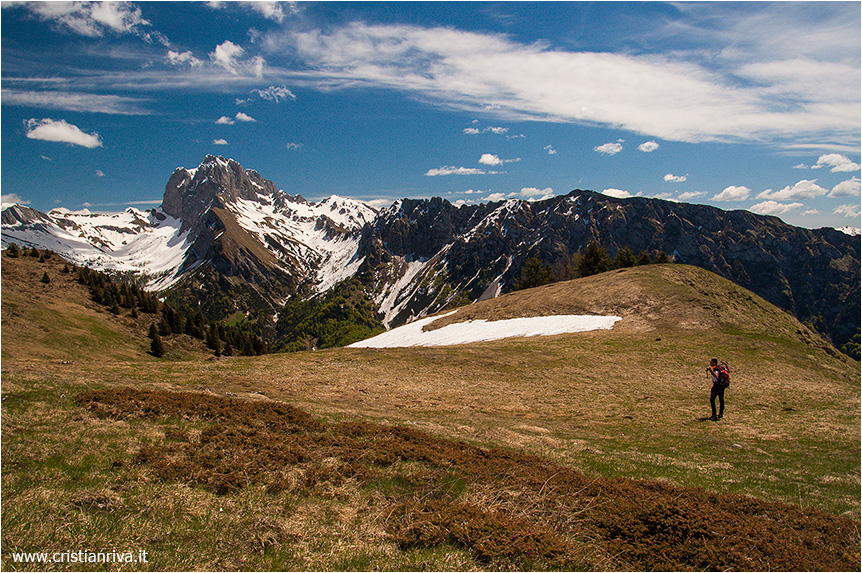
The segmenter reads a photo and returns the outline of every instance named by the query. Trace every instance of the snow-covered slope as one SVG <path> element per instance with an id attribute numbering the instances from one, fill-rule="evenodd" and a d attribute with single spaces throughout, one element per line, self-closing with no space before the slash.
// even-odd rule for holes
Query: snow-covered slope
<path id="1" fill-rule="evenodd" d="M 252 170 L 244 170 L 236 161 L 209 156 L 195 169 L 178 168 L 167 183 L 163 206 L 146 212 L 131 208 L 121 213 L 104 214 L 56 209 L 46 214 L 15 204 L 2 205 L 2 247 L 11 243 L 53 250 L 76 264 L 110 272 L 129 273 L 144 279 L 150 290 L 164 290 L 212 258 L 211 248 L 233 224 L 224 224 L 225 217 L 251 235 L 275 257 L 281 270 L 309 281 L 314 292 L 322 292 L 354 274 L 364 259 L 358 255 L 361 228 L 375 219 L 376 210 L 361 202 L 334 195 L 314 204 L 286 194 Z M 207 216 L 214 208 L 223 213 L 217 221 Z"/>
<path id="2" fill-rule="evenodd" d="M 527 317 L 493 321 L 479 320 L 471 320 L 455 323 L 436 329 L 427 331 L 423 328 L 444 315 L 425 318 L 391 330 L 374 337 L 349 345 L 355 348 L 377 348 L 447 346 L 517 337 L 546 336 L 602 329 L 610 329 L 621 317 L 614 316 L 560 315 L 537 317 Z"/>
<path id="3" fill-rule="evenodd" d="M 170 286 L 178 277 L 177 272 L 182 264 L 189 245 L 189 231 L 180 232 L 180 221 L 157 210 L 145 212 L 130 208 L 121 213 L 105 214 L 91 213 L 87 210 L 74 212 L 63 209 L 55 209 L 39 216 L 24 211 L 17 205 L 3 205 L 2 245 L 5 249 L 10 243 L 53 250 L 78 265 L 111 272 L 132 274 L 144 278 L 149 289 L 158 290 Z"/>

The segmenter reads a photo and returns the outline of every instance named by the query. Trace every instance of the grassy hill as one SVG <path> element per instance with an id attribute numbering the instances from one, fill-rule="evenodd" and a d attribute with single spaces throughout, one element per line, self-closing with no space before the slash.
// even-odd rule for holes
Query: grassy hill
<path id="1" fill-rule="evenodd" d="M 97 310 L 78 283 L 54 277 L 62 262 L 2 258 L 2 486 L 2 561 L 4 569 L 336 569 L 462 570 L 473 569 L 859 569 L 860 406 L 859 367 L 797 321 L 747 291 L 700 269 L 675 265 L 640 267 L 524 291 L 466 307 L 444 320 L 609 312 L 624 317 L 612 330 L 471 344 L 457 347 L 371 350 L 347 349 L 215 360 L 194 348 L 175 348 L 172 360 L 147 355 L 148 340 L 131 318 Z M 77 551 L 149 552 L 146 564 L 14 564 L 12 551 Z M 724 420 L 710 423 L 706 363 L 713 356 L 730 361 L 734 371 Z M 38 282 L 46 265 L 55 265 L 49 286 Z"/>

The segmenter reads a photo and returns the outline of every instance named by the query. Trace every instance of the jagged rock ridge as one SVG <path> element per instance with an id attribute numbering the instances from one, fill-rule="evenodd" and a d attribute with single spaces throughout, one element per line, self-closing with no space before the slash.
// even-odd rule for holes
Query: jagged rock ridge
<path id="1" fill-rule="evenodd" d="M 315 295 L 350 277 L 358 277 L 388 326 L 395 326 L 449 306 L 491 297 L 512 289 L 526 258 L 536 257 L 550 264 L 596 240 L 613 255 L 624 245 L 637 251 L 665 251 L 681 262 L 705 268 L 744 286 L 804 320 L 813 321 L 839 345 L 860 328 L 860 238 L 831 229 L 810 230 L 787 225 L 778 218 L 645 198 L 618 199 L 582 190 L 536 203 L 518 200 L 459 207 L 439 198 L 424 200 L 404 199 L 379 212 L 361 202 L 334 196 L 313 204 L 277 189 L 273 183 L 233 160 L 208 155 L 197 169 L 177 168 L 168 180 L 161 208 L 143 212 L 131 208 L 120 214 L 105 215 L 54 210 L 46 214 L 21 206 L 3 208 L 3 241 L 54 249 L 78 264 L 133 275 L 148 285 L 201 308 L 214 319 L 240 312 L 254 314 L 271 323 L 287 297 Z"/>

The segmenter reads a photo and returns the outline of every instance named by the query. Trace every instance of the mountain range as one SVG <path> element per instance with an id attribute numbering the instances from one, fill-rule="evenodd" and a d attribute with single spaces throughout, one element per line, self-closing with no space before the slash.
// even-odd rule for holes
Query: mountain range
<path id="1" fill-rule="evenodd" d="M 789 225 L 775 217 L 640 197 L 621 199 L 582 190 L 536 202 L 513 199 L 482 204 L 456 206 L 443 199 L 403 199 L 380 211 L 358 200 L 332 196 L 315 203 L 279 190 L 270 180 L 230 159 L 208 155 L 196 169 L 177 168 L 168 180 L 161 207 L 145 211 L 130 208 L 121 213 L 101 214 L 55 209 L 46 214 L 22 205 L 2 206 L 2 243 L 51 249 L 76 264 L 126 276 L 148 289 L 195 306 L 214 321 L 243 315 L 273 329 L 279 312 L 289 299 L 306 299 L 329 292 L 348 279 L 357 281 L 365 297 L 372 302 L 384 327 L 397 326 L 449 307 L 497 296 L 514 289 L 529 258 L 553 265 L 597 242 L 612 256 L 626 246 L 636 253 L 667 253 L 674 261 L 704 268 L 749 289 L 819 330 L 840 347 L 860 331 L 860 236 L 829 228 L 805 229 Z"/>

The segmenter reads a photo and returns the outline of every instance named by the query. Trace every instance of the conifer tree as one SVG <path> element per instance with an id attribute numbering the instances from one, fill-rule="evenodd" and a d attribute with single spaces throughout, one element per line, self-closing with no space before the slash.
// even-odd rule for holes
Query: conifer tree
<path id="1" fill-rule="evenodd" d="M 604 247 L 595 242 L 591 242 L 587 246 L 583 254 L 583 258 L 581 261 L 580 272 L 580 276 L 584 277 L 605 272 L 611 269 L 611 260 Z"/>
<path id="2" fill-rule="evenodd" d="M 14 258 L 18 258 L 20 254 L 19 246 L 15 243 L 11 243 L 7 249 L 7 256 Z"/>
<path id="3" fill-rule="evenodd" d="M 154 356 L 158 357 L 162 357 L 165 352 L 164 346 L 160 336 L 156 330 L 155 336 L 152 340 L 151 345 L 151 352 Z"/>
<path id="4" fill-rule="evenodd" d="M 613 261 L 613 267 L 618 269 L 623 268 L 633 267 L 637 265 L 637 260 L 629 246 L 625 246 L 619 249 Z"/>
<path id="5" fill-rule="evenodd" d="M 43 275 L 40 280 L 41 280 L 42 283 L 46 284 L 50 284 L 50 278 L 47 273 L 48 272 L 44 272 Z"/>

